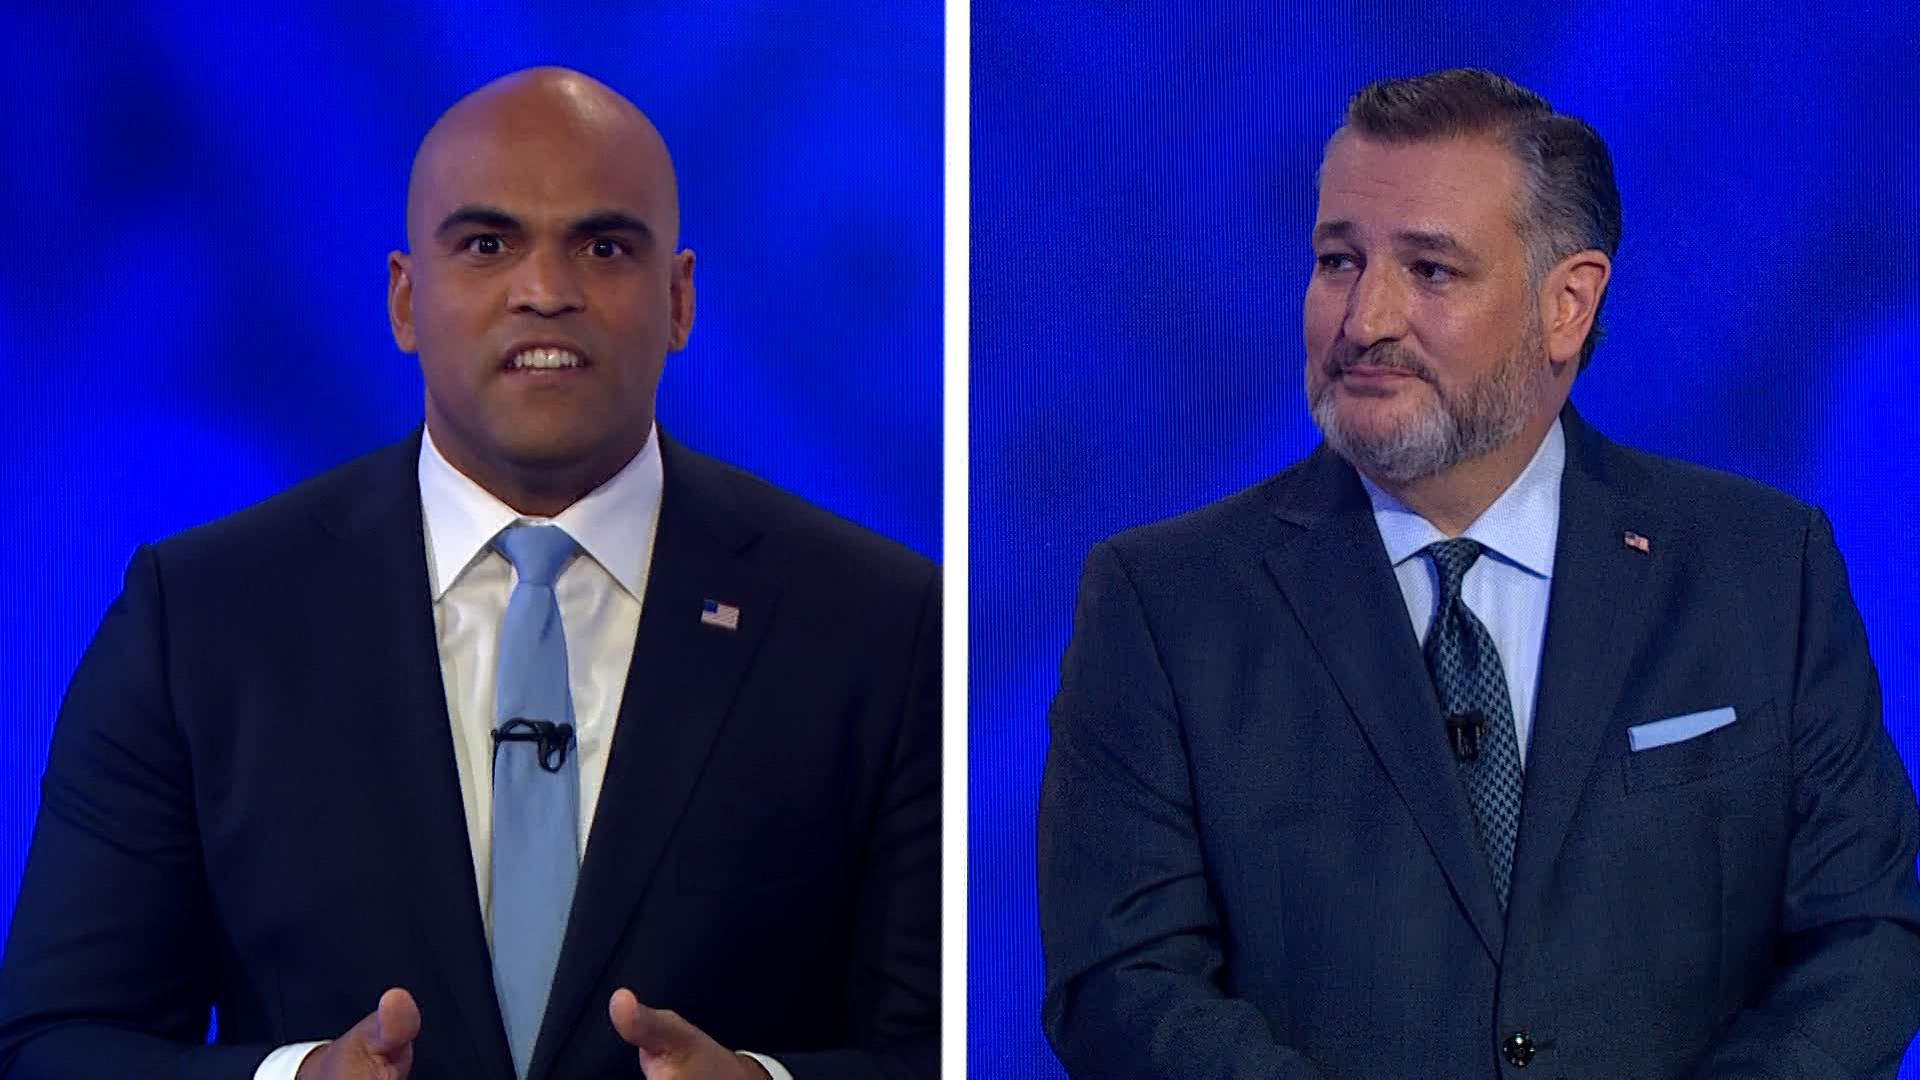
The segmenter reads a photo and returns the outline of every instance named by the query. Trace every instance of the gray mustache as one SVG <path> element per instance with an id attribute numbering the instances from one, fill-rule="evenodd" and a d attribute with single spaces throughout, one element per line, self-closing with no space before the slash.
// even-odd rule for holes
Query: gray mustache
<path id="1" fill-rule="evenodd" d="M 1329 358 L 1325 368 L 1328 377 L 1336 377 L 1358 366 L 1375 366 L 1411 375 L 1432 382 L 1432 374 L 1429 366 L 1397 345 L 1389 344 L 1378 345 L 1366 350 L 1344 350 Z"/>

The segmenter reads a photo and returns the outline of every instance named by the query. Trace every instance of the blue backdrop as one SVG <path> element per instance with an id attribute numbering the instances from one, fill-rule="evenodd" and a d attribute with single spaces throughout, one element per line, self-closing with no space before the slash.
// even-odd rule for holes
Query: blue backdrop
<path id="1" fill-rule="evenodd" d="M 937 558 L 940 544 L 942 22 L 938 3 L 879 4 L 858 17 L 836 5 L 760 2 L 718 13 L 704 4 L 463 3 L 205 6 L 90 2 L 0 5 L 0 32 L 12 59 L 0 69 L 0 196 L 12 258 L 0 262 L 0 345 L 12 372 L 0 409 L 12 466 L 0 471 L 0 504 L 12 508 L 0 602 L 0 928 L 11 914 L 52 723 L 69 674 L 118 585 L 134 546 L 237 508 L 406 433 L 421 417 L 419 371 L 391 342 L 385 313 L 386 253 L 403 244 L 403 198 L 413 148 L 440 111 L 491 77 L 538 62 L 577 66 L 626 94 L 655 120 L 677 160 L 685 245 L 697 251 L 698 316 L 688 350 L 671 358 L 658 401 L 661 424 L 689 445 L 727 459 Z"/>
<path id="2" fill-rule="evenodd" d="M 1907 519 L 1920 498 L 1914 375 L 1920 329 L 1920 127 L 1908 102 L 1920 75 L 1920 25 L 1912 3 L 1818 0 L 1766 9 L 1716 2 L 1472 3 L 1195 4 L 972 0 L 972 312 L 969 1033 L 971 1076 L 1005 1078 L 1059 1076 L 1037 1024 L 1041 980 L 1033 892 L 1033 814 L 1045 744 L 1044 711 L 1055 685 L 1080 565 L 1090 544 L 1122 528 L 1191 508 L 1272 474 L 1317 441 L 1303 401 L 1301 313 L 1319 153 L 1349 94 L 1370 79 L 1471 63 L 1504 72 L 1593 123 L 1614 149 L 1626 230 L 1606 314 L 1612 331 L 1573 393 L 1588 420 L 1627 443 L 1747 474 L 1823 506 L 1832 517 L 1882 676 L 1888 722 L 1912 772 L 1920 772 L 1920 548 Z"/>

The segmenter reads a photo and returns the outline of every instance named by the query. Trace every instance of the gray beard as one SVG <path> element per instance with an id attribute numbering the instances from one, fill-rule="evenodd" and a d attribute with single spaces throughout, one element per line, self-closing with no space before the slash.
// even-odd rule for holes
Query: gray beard
<path id="1" fill-rule="evenodd" d="M 1535 366 L 1545 344 L 1536 328 L 1501 365 L 1454 396 L 1440 396 L 1413 421 L 1381 435 L 1365 434 L 1344 426 L 1335 403 L 1336 385 L 1331 378 L 1311 400 L 1311 415 L 1329 445 L 1357 469 L 1379 482 L 1404 483 L 1423 479 L 1497 450 L 1519 437 L 1537 405 L 1538 381 L 1547 376 Z M 1421 369 L 1417 362 L 1407 360 L 1406 370 Z"/>

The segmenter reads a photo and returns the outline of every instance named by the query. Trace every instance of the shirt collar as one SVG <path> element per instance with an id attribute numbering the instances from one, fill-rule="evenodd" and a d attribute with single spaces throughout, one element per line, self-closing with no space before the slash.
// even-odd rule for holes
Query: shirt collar
<path id="1" fill-rule="evenodd" d="M 429 431 L 424 430 L 417 472 L 429 552 L 430 585 L 436 602 L 485 551 L 501 530 L 517 522 L 550 523 L 560 526 L 631 595 L 639 598 L 662 493 L 662 468 L 656 433 L 651 430 L 643 449 L 614 476 L 551 519 L 522 516 L 451 465 L 438 450 Z"/>
<path id="2" fill-rule="evenodd" d="M 1541 578 L 1551 578 L 1559 523 L 1561 485 L 1565 464 L 1565 436 L 1561 421 L 1557 418 L 1527 466 L 1507 489 L 1461 535 L 1479 542 L 1492 554 Z M 1361 474 L 1390 562 L 1395 566 L 1421 553 L 1430 544 L 1448 539 L 1442 532 Z"/>

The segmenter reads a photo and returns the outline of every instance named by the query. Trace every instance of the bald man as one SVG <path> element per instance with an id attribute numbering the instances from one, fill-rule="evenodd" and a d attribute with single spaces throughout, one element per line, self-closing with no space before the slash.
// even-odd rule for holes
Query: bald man
<path id="1" fill-rule="evenodd" d="M 936 567 L 920 557 L 670 440 L 653 421 L 655 393 L 666 355 L 685 346 L 694 319 L 693 253 L 679 249 L 675 173 L 660 135 L 632 104 L 578 72 L 538 68 L 493 82 L 454 105 L 423 139 L 409 182 L 405 250 L 389 256 L 388 306 L 395 341 L 423 371 L 426 423 L 411 437 L 237 514 L 140 549 L 74 678 L 53 735 L 35 834 L 0 976 L 0 1075 L 13 1078 L 169 1076 L 242 1080 L 911 1077 L 937 1074 L 940 598 Z"/>

